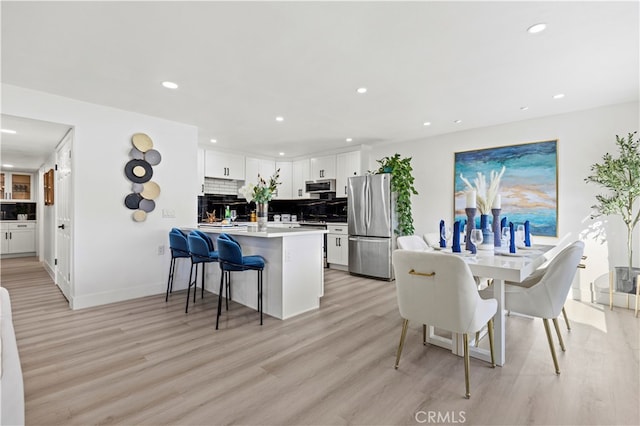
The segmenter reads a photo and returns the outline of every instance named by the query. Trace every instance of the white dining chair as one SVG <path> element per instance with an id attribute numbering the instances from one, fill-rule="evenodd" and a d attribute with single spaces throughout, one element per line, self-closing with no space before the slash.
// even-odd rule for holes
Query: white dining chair
<path id="1" fill-rule="evenodd" d="M 495 367 L 493 336 L 493 317 L 497 311 L 497 301 L 493 299 L 480 299 L 474 279 L 468 266 L 462 258 L 434 251 L 395 250 L 392 259 L 396 280 L 398 306 L 403 323 L 400 341 L 397 352 L 395 367 L 397 370 L 410 320 L 462 334 L 463 338 L 466 396 L 470 398 L 468 334 L 477 332 L 488 322 L 488 327 L 492 367 Z"/>
<path id="2" fill-rule="evenodd" d="M 432 250 L 422 238 L 416 235 L 408 235 L 406 236 L 401 236 L 397 237 L 397 244 L 399 249 L 412 250 L 423 251 L 427 251 Z"/>
<path id="3" fill-rule="evenodd" d="M 510 311 L 534 317 L 542 318 L 555 368 L 556 374 L 560 374 L 559 366 L 549 325 L 548 320 L 552 318 L 561 348 L 565 352 L 565 347 L 560 332 L 557 319 L 563 309 L 574 277 L 584 251 L 584 243 L 580 241 L 575 241 L 560 252 L 548 265 L 545 269 L 537 274 L 542 274 L 536 282 L 534 277 L 530 286 L 510 285 L 505 285 L 505 308 Z"/>
<path id="4" fill-rule="evenodd" d="M 425 233 L 423 236 L 424 241 L 426 242 L 429 247 L 436 248 L 440 247 L 440 234 L 436 232 L 432 232 L 434 233 Z"/>

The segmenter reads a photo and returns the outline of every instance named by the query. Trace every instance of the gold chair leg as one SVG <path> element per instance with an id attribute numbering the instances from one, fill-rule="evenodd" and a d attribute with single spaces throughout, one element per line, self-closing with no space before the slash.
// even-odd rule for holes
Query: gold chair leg
<path id="1" fill-rule="evenodd" d="M 397 352 L 397 356 L 396 358 L 395 369 L 399 368 L 398 367 L 400 358 L 404 343 L 409 321 L 406 319 L 404 319 L 402 329 L 400 341 L 399 346 Z"/>
<path id="2" fill-rule="evenodd" d="M 487 328 L 488 326 L 489 341 L 490 345 L 491 365 L 492 368 L 495 368 L 494 344 L 494 333 L 493 322 L 493 318 L 491 318 L 488 323 Z"/>
<path id="3" fill-rule="evenodd" d="M 548 319 L 544 318 L 543 321 L 550 349 L 554 364 L 555 368 L 556 374 L 560 374 L 557 357 L 555 352 L 554 345 L 548 321 Z"/>
<path id="4" fill-rule="evenodd" d="M 478 331 L 477 333 L 476 331 L 475 342 L 475 346 L 478 347 L 479 345 L 480 335 L 480 331 Z"/>
<path id="5" fill-rule="evenodd" d="M 563 305 L 562 312 L 566 325 L 567 328 L 570 332 L 571 328 L 570 323 L 564 307 Z"/>
<path id="6" fill-rule="evenodd" d="M 563 340 L 560 330 L 557 318 L 554 318 L 553 321 L 557 336 L 558 336 L 560 346 L 563 352 L 566 351 Z"/>
<path id="7" fill-rule="evenodd" d="M 425 324 L 423 324 L 423 345 L 427 346 L 426 345 L 427 341 L 427 325 Z"/>
<path id="8" fill-rule="evenodd" d="M 463 337 L 464 358 L 465 374 L 465 380 L 466 392 L 465 396 L 468 400 L 470 397 L 470 387 L 469 370 L 470 366 L 469 361 L 468 334 L 464 332 Z"/>

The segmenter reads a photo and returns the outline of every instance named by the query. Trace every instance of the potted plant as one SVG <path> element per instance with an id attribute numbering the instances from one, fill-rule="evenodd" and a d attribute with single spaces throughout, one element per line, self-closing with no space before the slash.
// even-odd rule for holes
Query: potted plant
<path id="1" fill-rule="evenodd" d="M 414 186 L 414 178 L 412 174 L 411 157 L 401 158 L 397 152 L 393 157 L 385 157 L 377 161 L 380 165 L 374 174 L 391 173 L 391 188 L 396 194 L 396 210 L 398 223 L 398 227 L 395 231 L 399 236 L 406 235 L 413 235 L 414 231 L 411 206 L 411 195 L 419 195 Z"/>
<path id="2" fill-rule="evenodd" d="M 633 282 L 632 278 L 633 266 L 633 232 L 640 219 L 640 208 L 634 209 L 634 204 L 640 200 L 640 148 L 639 140 L 634 138 L 638 131 L 628 134 L 627 138 L 616 136 L 616 143 L 620 154 L 617 158 L 608 153 L 604 154 L 602 163 L 596 163 L 591 166 L 591 175 L 584 179 L 588 183 L 596 183 L 608 190 L 608 194 L 600 194 L 596 196 L 597 204 L 592 206 L 596 211 L 592 218 L 602 215 L 620 215 L 627 228 L 628 280 L 631 288 L 629 292 L 633 292 Z M 636 278 L 636 299 L 638 298 L 638 284 Z M 638 304 L 636 300 L 636 316 Z"/>

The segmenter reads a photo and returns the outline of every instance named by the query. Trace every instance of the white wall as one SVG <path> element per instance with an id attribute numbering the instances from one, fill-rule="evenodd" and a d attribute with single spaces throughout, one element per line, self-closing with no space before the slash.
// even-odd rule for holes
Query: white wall
<path id="1" fill-rule="evenodd" d="M 38 187 L 38 217 L 38 229 L 39 259 L 53 279 L 55 279 L 55 247 L 54 243 L 55 227 L 55 205 L 44 206 L 44 182 L 40 177 Z M 55 152 L 53 152 L 38 171 L 38 176 L 42 177 L 44 173 L 55 167 Z M 55 187 L 54 189 L 54 199 L 55 197 Z"/>
<path id="2" fill-rule="evenodd" d="M 452 221 L 453 214 L 453 168 L 455 152 L 554 139 L 558 139 L 558 222 L 558 236 L 570 233 L 573 239 L 584 239 L 586 244 L 587 268 L 580 273 L 584 299 L 588 299 L 589 282 L 609 270 L 609 265 L 626 265 L 626 229 L 619 216 L 590 220 L 591 206 L 595 204 L 595 194 L 602 192 L 595 184 L 585 184 L 584 178 L 590 174 L 590 165 L 601 161 L 606 152 L 616 153 L 615 134 L 623 136 L 640 129 L 638 103 L 629 103 L 600 108 L 454 133 L 412 142 L 373 147 L 369 159 L 369 170 L 378 169 L 375 160 L 398 153 L 404 156 L 412 156 L 416 189 L 420 193 L 411 200 L 416 234 L 436 231 L 440 220 Z M 635 237 L 635 264 L 640 266 L 640 238 L 637 231 Z M 595 239 L 600 229 L 608 243 L 602 244 Z"/>
<path id="3" fill-rule="evenodd" d="M 192 126 L 13 86 L 2 84 L 2 107 L 5 114 L 66 124 L 75 127 L 73 147 L 73 231 L 72 308 L 79 308 L 160 293 L 165 290 L 169 262 L 168 231 L 175 226 L 194 226 L 196 222 L 197 200 L 197 129 Z M 131 192 L 131 183 L 125 176 L 123 171 L 129 157 L 131 135 L 140 132 L 147 133 L 162 156 L 161 164 L 154 166 L 153 180 L 162 188 L 154 211 L 149 213 L 145 222 L 135 223 L 131 217 L 132 211 L 124 207 L 124 197 Z M 176 218 L 163 218 L 162 209 L 172 209 Z M 157 255 L 159 246 L 165 246 L 165 255 Z"/>

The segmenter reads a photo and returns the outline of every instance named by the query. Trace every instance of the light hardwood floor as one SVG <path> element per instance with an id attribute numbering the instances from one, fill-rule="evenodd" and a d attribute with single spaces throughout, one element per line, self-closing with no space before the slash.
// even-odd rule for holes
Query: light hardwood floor
<path id="1" fill-rule="evenodd" d="M 393 368 L 401 327 L 393 283 L 362 278 L 327 269 L 325 294 L 319 310 L 284 321 L 265 316 L 264 326 L 259 326 L 257 313 L 233 302 L 223 315 L 220 330 L 215 330 L 216 297 L 208 293 L 184 314 L 185 293 L 176 291 L 165 304 L 164 294 L 73 312 L 35 258 L 1 260 L 2 285 L 11 293 L 14 319 L 25 384 L 27 425 L 73 424 L 280 425 L 337 425 L 348 424 L 393 425 L 441 422 L 489 425 L 550 424 L 640 424 L 638 321 L 630 310 L 618 309 L 612 312 L 602 306 L 568 300 L 566 307 L 572 321 L 572 332 L 562 328 L 568 351 L 558 354 L 562 375 L 555 375 L 541 320 L 512 316 L 507 321 L 507 365 L 493 369 L 483 362 L 471 359 L 471 400 L 464 399 L 464 361 L 443 349 L 421 345 L 421 325 L 411 323 L 399 369 Z"/>

